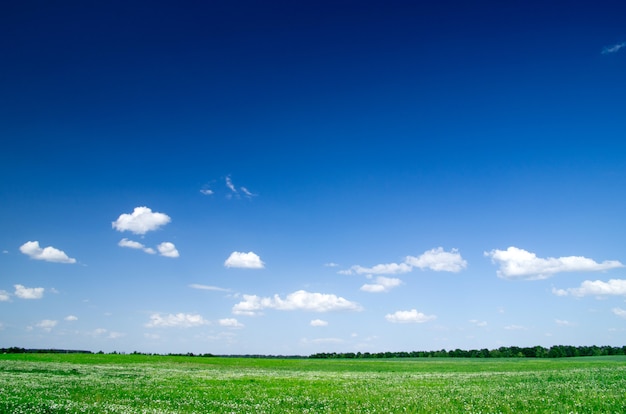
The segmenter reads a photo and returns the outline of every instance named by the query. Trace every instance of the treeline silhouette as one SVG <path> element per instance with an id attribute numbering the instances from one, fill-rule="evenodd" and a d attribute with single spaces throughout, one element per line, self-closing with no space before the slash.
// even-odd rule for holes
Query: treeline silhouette
<path id="1" fill-rule="evenodd" d="M 188 353 L 173 353 L 163 354 L 134 352 L 130 355 L 137 355 L 201 357 L 288 359 L 370 359 L 399 358 L 554 358 L 596 356 L 626 355 L 626 346 L 619 347 L 609 346 L 580 346 L 556 345 L 548 348 L 542 346 L 526 347 L 511 346 L 494 349 L 477 349 L 465 350 L 459 349 L 449 350 L 398 352 L 384 352 L 372 353 L 368 352 L 316 353 L 308 356 L 290 355 L 265 355 L 257 354 L 235 355 L 216 355 L 209 353 L 200 354 Z M 16 347 L 0 348 L 0 353 L 6 354 L 29 353 L 71 353 L 92 354 L 92 351 L 84 350 L 44 349 L 28 349 Z M 126 354 L 115 351 L 108 354 Z M 96 354 L 105 354 L 102 350 Z"/>
<path id="2" fill-rule="evenodd" d="M 557 345 L 547 348 L 542 346 L 526 347 L 519 347 L 515 346 L 505 347 L 490 350 L 485 348 L 481 349 L 464 350 L 460 349 L 450 350 L 399 352 L 387 352 L 371 353 L 367 352 L 327 353 L 318 353 L 310 355 L 309 358 L 325 359 L 342 358 L 350 359 L 369 358 L 448 358 L 552 358 L 590 356 L 626 355 L 626 346 L 621 347 L 605 346 L 578 346 Z"/>

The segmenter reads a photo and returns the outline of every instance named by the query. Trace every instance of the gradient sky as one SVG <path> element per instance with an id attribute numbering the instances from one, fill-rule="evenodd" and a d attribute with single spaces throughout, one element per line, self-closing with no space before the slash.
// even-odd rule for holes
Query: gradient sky
<path id="1" fill-rule="evenodd" d="M 624 345 L 626 337 L 626 21 L 623 1 L 539 2 L 535 1 L 351 2 L 342 1 L 24 2 L 3 5 L 0 17 L 0 347 L 87 349 L 91 351 L 298 354 L 321 352 L 373 352 L 544 345 Z"/>

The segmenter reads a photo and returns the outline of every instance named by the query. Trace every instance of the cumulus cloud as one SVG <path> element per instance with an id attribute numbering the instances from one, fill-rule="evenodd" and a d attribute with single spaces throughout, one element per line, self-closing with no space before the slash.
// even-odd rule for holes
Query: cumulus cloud
<path id="1" fill-rule="evenodd" d="M 260 269 L 264 268 L 264 264 L 258 255 L 251 251 L 247 253 L 239 252 L 235 251 L 228 257 L 224 263 L 224 266 L 228 268 L 241 268 L 256 269 Z"/>
<path id="2" fill-rule="evenodd" d="M 387 314 L 385 317 L 386 320 L 392 323 L 424 323 L 436 319 L 436 315 L 427 315 L 423 313 L 419 312 L 415 309 L 412 309 L 408 311 L 397 311 L 391 314 Z"/>
<path id="3" fill-rule="evenodd" d="M 170 242 L 163 242 L 158 245 L 157 248 L 161 256 L 172 258 L 177 258 L 179 257 L 179 253 L 174 244 Z"/>
<path id="4" fill-rule="evenodd" d="M 168 224 L 172 219 L 164 213 L 154 212 L 149 208 L 144 206 L 134 208 L 133 213 L 129 214 L 121 214 L 116 221 L 112 222 L 112 227 L 120 232 L 129 231 L 135 234 L 143 235 L 150 231 L 156 230 L 162 226 Z"/>
<path id="5" fill-rule="evenodd" d="M 459 272 L 467 267 L 467 262 L 461 256 L 457 249 L 453 249 L 449 252 L 444 251 L 442 247 L 438 247 L 425 252 L 421 255 L 417 257 L 411 256 L 407 256 L 406 263 L 414 267 L 422 269 L 429 269 L 434 271 Z"/>
<path id="6" fill-rule="evenodd" d="M 612 279 L 607 282 L 597 280 L 593 281 L 589 280 L 583 281 L 579 288 L 557 289 L 553 289 L 553 294 L 560 296 L 567 296 L 569 295 L 577 297 L 592 296 L 626 296 L 626 280 L 622 279 Z"/>
<path id="7" fill-rule="evenodd" d="M 22 299 L 41 299 L 44 294 L 44 288 L 40 287 L 34 288 L 28 288 L 20 284 L 14 285 L 15 289 L 15 296 Z"/>
<path id="8" fill-rule="evenodd" d="M 613 308 L 612 311 L 616 316 L 626 319 L 626 310 L 616 307 L 617 308 Z"/>
<path id="9" fill-rule="evenodd" d="M 618 52 L 621 49 L 626 47 L 626 42 L 622 42 L 624 43 L 617 44 L 610 46 L 604 47 L 602 51 L 602 54 L 609 54 Z"/>
<path id="10" fill-rule="evenodd" d="M 68 315 L 68 316 L 64 318 L 67 321 L 74 321 L 78 320 L 78 317 L 77 317 L 73 315 Z"/>
<path id="11" fill-rule="evenodd" d="M 402 281 L 397 278 L 391 278 L 383 276 L 380 276 L 375 279 L 375 283 L 369 284 L 364 284 L 360 289 L 360 290 L 373 293 L 387 292 L 396 287 L 401 285 Z"/>
<path id="12" fill-rule="evenodd" d="M 10 301 L 10 296 L 9 292 L 8 292 L 4 290 L 0 290 L 0 302 Z"/>
<path id="13" fill-rule="evenodd" d="M 328 325 L 328 322 L 320 319 L 315 319 L 310 321 L 310 325 L 314 327 L 323 327 Z"/>
<path id="14" fill-rule="evenodd" d="M 467 262 L 463 259 L 457 249 L 453 249 L 449 252 L 444 251 L 442 247 L 438 247 L 427 251 L 419 256 L 407 256 L 404 262 L 396 263 L 379 264 L 369 268 L 358 265 L 354 265 L 350 269 L 339 271 L 340 274 L 376 274 L 380 275 L 387 274 L 401 274 L 410 272 L 415 268 L 426 270 L 453 272 L 459 272 L 467 266 Z"/>
<path id="15" fill-rule="evenodd" d="M 154 254 L 156 253 L 154 249 L 146 247 L 141 243 L 127 239 L 128 238 L 124 238 L 117 244 L 121 247 L 125 247 L 128 248 L 141 250 L 149 254 Z"/>
<path id="16" fill-rule="evenodd" d="M 33 259 L 59 263 L 67 263 L 71 264 L 76 263 L 76 259 L 68 257 L 65 252 L 62 251 L 51 246 L 46 247 L 42 249 L 40 246 L 38 241 L 29 241 L 20 246 L 20 251 Z"/>
<path id="17" fill-rule="evenodd" d="M 231 290 L 227 289 L 208 285 L 196 284 L 190 284 L 189 287 L 195 289 L 203 290 L 218 291 L 222 291 L 226 292 Z"/>
<path id="18" fill-rule="evenodd" d="M 162 315 L 157 313 L 150 315 L 150 321 L 145 326 L 150 328 L 159 327 L 171 327 L 190 328 L 209 324 L 209 321 L 205 320 L 200 314 L 188 314 L 182 313 Z"/>
<path id="19" fill-rule="evenodd" d="M 506 279 L 535 280 L 545 279 L 550 277 L 557 273 L 566 272 L 586 272 L 599 271 L 622 267 L 625 266 L 618 261 L 606 261 L 598 263 L 591 259 L 580 256 L 571 256 L 555 258 L 551 257 L 547 258 L 539 258 L 535 254 L 519 248 L 511 246 L 506 250 L 493 250 L 489 252 L 484 252 L 485 256 L 490 257 L 493 263 L 499 265 L 499 269 L 497 272 L 498 277 Z"/>
<path id="20" fill-rule="evenodd" d="M 256 295 L 243 295 L 244 300 L 234 305 L 232 310 L 234 314 L 251 315 L 249 316 L 260 314 L 262 310 L 267 309 L 283 310 L 284 311 L 299 310 L 317 312 L 324 312 L 348 310 L 355 311 L 363 310 L 359 304 L 333 294 L 314 293 L 301 290 L 289 294 L 284 299 L 277 295 L 270 297 L 260 297 Z"/>
<path id="21" fill-rule="evenodd" d="M 225 318 L 219 320 L 218 323 L 220 326 L 234 328 L 241 328 L 245 326 L 234 318 Z"/>
<path id="22" fill-rule="evenodd" d="M 36 324 L 35 326 L 42 329 L 47 332 L 49 332 L 56 326 L 58 322 L 55 320 L 44 319 Z"/>

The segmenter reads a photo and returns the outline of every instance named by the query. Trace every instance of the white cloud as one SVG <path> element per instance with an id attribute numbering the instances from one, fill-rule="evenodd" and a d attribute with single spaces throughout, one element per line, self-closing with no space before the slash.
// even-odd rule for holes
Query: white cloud
<path id="1" fill-rule="evenodd" d="M 64 318 L 67 321 L 74 321 L 78 320 L 78 317 L 77 317 L 73 315 L 68 315 L 68 316 Z"/>
<path id="2" fill-rule="evenodd" d="M 575 325 L 571 322 L 566 320 L 555 319 L 555 323 L 560 326 L 573 326 Z"/>
<path id="3" fill-rule="evenodd" d="M 483 327 L 487 326 L 487 322 L 485 321 L 481 321 L 473 319 L 469 321 L 471 323 L 478 327 Z"/>
<path id="4" fill-rule="evenodd" d="M 141 250 L 149 254 L 154 254 L 156 253 L 154 249 L 146 247 L 141 243 L 127 239 L 128 238 L 123 238 L 118 244 L 118 246 L 128 248 Z"/>
<path id="5" fill-rule="evenodd" d="M 150 315 L 150 321 L 145 326 L 150 328 L 157 327 L 174 327 L 187 328 L 205 325 L 210 323 L 198 314 L 188 314 L 182 313 L 162 315 L 157 313 Z"/>
<path id="6" fill-rule="evenodd" d="M 229 175 L 225 179 L 226 186 L 234 193 L 237 194 L 237 191 Z"/>
<path id="7" fill-rule="evenodd" d="M 65 263 L 71 264 L 76 263 L 76 259 L 68 257 L 65 252 L 62 251 L 51 246 L 46 247 L 42 249 L 39 245 L 39 241 L 29 241 L 20 246 L 21 252 L 36 260 L 42 260 L 50 262 Z"/>
<path id="8" fill-rule="evenodd" d="M 214 193 L 214 191 L 210 189 L 201 189 L 200 192 L 204 195 L 213 195 Z"/>
<path id="9" fill-rule="evenodd" d="M 0 302 L 10 301 L 10 293 L 4 290 L 0 290 Z"/>
<path id="10" fill-rule="evenodd" d="M 624 43 L 617 44 L 610 46 L 604 47 L 602 51 L 602 54 L 609 54 L 618 52 L 621 49 L 626 47 L 626 42 L 622 42 Z"/>
<path id="11" fill-rule="evenodd" d="M 234 328 L 241 328 L 245 326 L 241 323 L 236 320 L 238 319 L 232 318 L 226 318 L 218 320 L 218 323 L 220 326 Z"/>
<path id="12" fill-rule="evenodd" d="M 392 314 L 387 314 L 385 317 L 386 320 L 393 323 L 424 323 L 436 319 L 436 315 L 427 315 L 423 313 L 419 312 L 415 309 L 408 311 L 397 311 Z"/>
<path id="13" fill-rule="evenodd" d="M 222 291 L 226 292 L 231 290 L 227 289 L 213 286 L 198 284 L 190 284 L 189 287 L 195 289 L 203 290 L 218 291 Z"/>
<path id="14" fill-rule="evenodd" d="M 339 265 L 339 264 L 332 262 L 328 262 L 330 263 L 325 263 L 324 266 L 327 267 L 338 267 Z"/>
<path id="15" fill-rule="evenodd" d="M 14 285 L 15 289 L 15 296 L 22 299 L 41 299 L 44 294 L 44 288 L 40 287 L 34 288 L 28 288 L 19 284 Z"/>
<path id="16" fill-rule="evenodd" d="M 506 279 L 538 280 L 548 278 L 557 273 L 564 272 L 586 272 L 599 271 L 622 267 L 625 266 L 618 261 L 606 261 L 598 263 L 591 259 L 580 256 L 571 256 L 555 258 L 538 258 L 535 254 L 519 248 L 511 246 L 506 250 L 493 250 L 489 252 L 484 252 L 485 256 L 490 257 L 493 263 L 500 266 L 497 272 L 498 277 Z"/>
<path id="17" fill-rule="evenodd" d="M 626 280 L 622 279 L 612 279 L 607 282 L 605 282 L 598 280 L 593 281 L 589 280 L 583 281 L 579 288 L 557 289 L 553 289 L 552 292 L 558 296 L 565 296 L 569 295 L 577 297 L 592 296 L 626 296 Z"/>
<path id="18" fill-rule="evenodd" d="M 453 249 L 449 252 L 444 251 L 442 247 L 438 247 L 427 251 L 417 257 L 408 255 L 403 263 L 395 263 L 379 264 L 369 268 L 358 265 L 354 265 L 350 269 L 339 271 L 340 274 L 380 274 L 401 274 L 410 272 L 415 268 L 426 270 L 453 272 L 458 272 L 467 267 L 467 262 L 463 259 L 457 249 Z"/>
<path id="19" fill-rule="evenodd" d="M 457 249 L 453 249 L 449 252 L 444 251 L 442 247 L 438 247 L 425 252 L 418 257 L 411 256 L 407 256 L 406 261 L 409 265 L 422 269 L 429 269 L 434 271 L 459 272 L 467 267 L 467 261 L 463 259 Z"/>
<path id="20" fill-rule="evenodd" d="M 154 212 L 149 208 L 144 206 L 134 208 L 133 214 L 121 214 L 116 221 L 112 222 L 112 227 L 120 232 L 129 231 L 135 234 L 143 235 L 150 231 L 156 230 L 162 226 L 168 224 L 172 219 L 164 213 Z"/>
<path id="21" fill-rule="evenodd" d="M 256 269 L 260 269 L 264 268 L 264 264 L 261 260 L 259 256 L 252 251 L 247 253 L 239 252 L 236 251 L 231 253 L 231 254 L 224 263 L 224 266 L 228 268 L 241 268 Z"/>
<path id="22" fill-rule="evenodd" d="M 241 190 L 247 198 L 251 198 L 256 196 L 256 194 L 251 193 L 247 188 L 242 186 L 243 187 L 240 187 Z"/>
<path id="23" fill-rule="evenodd" d="M 373 293 L 386 292 L 390 291 L 393 288 L 402 285 L 402 280 L 395 278 L 391 278 L 383 276 L 376 277 L 376 283 L 370 284 L 364 284 L 360 289 L 360 290 Z"/>
<path id="24" fill-rule="evenodd" d="M 347 310 L 358 311 L 362 309 L 359 304 L 333 294 L 312 293 L 302 290 L 288 294 L 284 300 L 278 294 L 271 297 L 261 297 L 254 295 L 243 295 L 244 300 L 234 305 L 232 310 L 234 314 L 249 315 L 255 315 L 260 314 L 262 310 L 267 309 L 283 310 L 284 311 L 299 310 L 317 312 L 323 312 Z"/>
<path id="25" fill-rule="evenodd" d="M 173 258 L 177 258 L 179 257 L 179 253 L 174 244 L 170 242 L 163 242 L 158 245 L 157 248 L 161 256 Z"/>
<path id="26" fill-rule="evenodd" d="M 58 322 L 55 320 L 44 319 L 36 324 L 35 326 L 42 329 L 47 332 L 49 332 L 56 326 Z"/>
<path id="27" fill-rule="evenodd" d="M 626 310 L 616 307 L 617 308 L 613 308 L 612 311 L 616 316 L 626 319 Z"/>
<path id="28" fill-rule="evenodd" d="M 323 327 L 328 325 L 328 322 L 320 319 L 315 319 L 310 321 L 310 325 L 314 327 Z"/>

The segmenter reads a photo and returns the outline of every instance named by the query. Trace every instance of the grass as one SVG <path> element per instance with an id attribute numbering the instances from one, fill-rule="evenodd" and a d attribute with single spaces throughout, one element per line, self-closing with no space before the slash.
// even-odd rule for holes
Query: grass
<path id="1" fill-rule="evenodd" d="M 595 357 L 552 359 L 432 359 L 351 360 L 209 358 L 130 355 L 35 354 L 0 355 L 0 413 L 403 413 L 626 413 L 626 357 Z"/>

